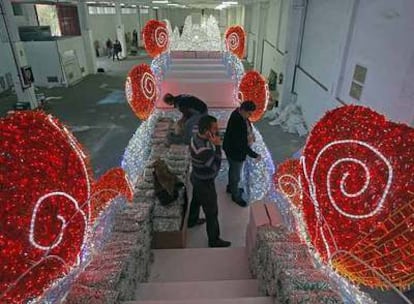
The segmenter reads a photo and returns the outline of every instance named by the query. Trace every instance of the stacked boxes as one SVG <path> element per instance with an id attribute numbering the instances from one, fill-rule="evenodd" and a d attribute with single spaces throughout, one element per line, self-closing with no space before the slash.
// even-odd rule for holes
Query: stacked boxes
<path id="1" fill-rule="evenodd" d="M 343 303 L 335 288 L 331 283 L 326 275 L 319 271 L 314 266 L 306 245 L 301 243 L 297 235 L 288 231 L 286 227 L 282 224 L 281 218 L 274 204 L 268 204 L 256 203 L 252 205 L 250 221 L 247 232 L 247 247 L 249 249 L 249 259 L 251 272 L 260 281 L 260 290 L 263 295 L 268 295 L 276 297 L 280 303 L 292 304 L 307 303 L 312 303 L 316 304 L 325 303 Z"/>
<path id="2" fill-rule="evenodd" d="M 185 189 L 180 190 L 178 199 L 167 206 L 163 206 L 155 196 L 153 171 L 153 163 L 160 158 L 166 163 L 170 171 L 174 174 L 185 184 L 187 184 L 188 175 L 190 164 L 190 155 L 187 145 L 169 145 L 167 138 L 168 133 L 173 131 L 173 120 L 169 118 L 161 118 L 156 122 L 152 136 L 152 143 L 150 156 L 142 177 L 137 182 L 135 197 L 141 201 L 148 202 L 153 206 L 152 215 L 152 223 L 154 232 L 153 245 L 154 248 L 180 248 L 185 247 L 186 237 L 186 226 L 187 202 L 186 192 Z"/>
<path id="3" fill-rule="evenodd" d="M 66 298 L 65 303 L 81 304 L 84 303 L 115 303 L 119 301 L 132 300 L 138 283 L 147 280 L 149 273 L 149 267 L 151 259 L 151 236 L 150 213 L 150 205 L 146 204 L 136 204 L 132 205 L 128 205 L 119 213 L 115 216 L 113 230 L 108 240 L 105 244 L 102 250 L 94 255 L 90 263 L 75 281 L 71 289 Z"/>

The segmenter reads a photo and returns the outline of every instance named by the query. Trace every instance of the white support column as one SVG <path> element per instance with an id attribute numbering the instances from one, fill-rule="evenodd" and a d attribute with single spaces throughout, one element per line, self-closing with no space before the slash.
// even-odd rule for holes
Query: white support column
<path id="1" fill-rule="evenodd" d="M 78 4 L 78 8 L 80 24 L 81 34 L 83 39 L 86 58 L 87 70 L 88 74 L 93 74 L 97 73 L 96 56 L 93 43 L 94 42 L 93 37 L 93 33 L 90 27 L 89 18 L 88 8 L 85 0 L 81 0 Z"/>
<path id="2" fill-rule="evenodd" d="M 116 16 L 116 28 L 117 38 L 120 42 L 122 47 L 122 49 L 121 55 L 124 59 L 127 55 L 127 49 L 125 37 L 125 31 L 124 26 L 122 22 L 121 7 L 120 2 L 115 2 Z"/>
<path id="3" fill-rule="evenodd" d="M 257 37 L 256 48 L 256 59 L 254 65 L 255 70 L 261 72 L 263 56 L 263 44 L 265 36 L 266 27 L 267 21 L 267 16 L 269 7 L 269 3 L 267 2 L 261 2 L 259 8 L 259 28 Z"/>
<path id="4" fill-rule="evenodd" d="M 221 9 L 219 12 L 219 19 L 218 21 L 220 30 L 222 35 L 224 34 L 228 27 L 227 10 L 225 9 Z"/>
<path id="5" fill-rule="evenodd" d="M 15 70 L 12 74 L 13 81 L 16 94 L 19 102 L 26 102 L 30 103 L 31 110 L 38 107 L 38 102 L 35 93 L 34 87 L 33 83 L 30 87 L 25 88 L 21 67 L 27 66 L 28 64 L 23 44 L 20 40 L 17 24 L 16 23 L 14 17 L 12 5 L 10 0 L 2 0 L 0 2 L 1 14 L 5 24 L 7 37 L 8 37 L 14 60 Z"/>
<path id="6" fill-rule="evenodd" d="M 142 20 L 141 22 L 140 6 L 138 4 L 137 7 L 137 24 L 138 40 L 137 45 L 140 46 L 141 35 L 142 27 L 145 26 L 141 24 Z"/>

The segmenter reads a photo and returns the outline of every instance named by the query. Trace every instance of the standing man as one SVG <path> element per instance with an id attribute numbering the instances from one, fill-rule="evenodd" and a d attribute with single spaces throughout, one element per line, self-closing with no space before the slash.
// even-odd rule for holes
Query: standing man
<path id="1" fill-rule="evenodd" d="M 136 30 L 137 29 L 134 29 L 132 35 L 132 44 L 134 47 L 138 47 L 138 34 Z"/>
<path id="2" fill-rule="evenodd" d="M 113 45 L 113 62 L 115 59 L 115 55 L 118 61 L 120 60 L 118 55 L 121 51 L 122 53 L 122 47 L 120 41 L 117 39 L 116 39 L 114 44 Z"/>
<path id="3" fill-rule="evenodd" d="M 201 117 L 208 114 L 208 109 L 206 104 L 201 100 L 195 96 L 183 94 L 175 96 L 169 93 L 164 95 L 163 100 L 166 104 L 173 106 L 179 110 L 183 115 L 177 123 L 177 128 L 176 135 L 178 135 L 185 144 L 189 144 L 192 136 L 194 127 L 197 125 Z M 178 140 L 177 138 L 174 140 Z"/>
<path id="4" fill-rule="evenodd" d="M 253 151 L 250 146 L 254 141 L 254 137 L 251 123 L 248 119 L 256 109 L 256 105 L 251 101 L 244 101 L 240 106 L 240 107 L 233 111 L 229 119 L 226 129 L 223 146 L 229 165 L 227 192 L 231 193 L 233 201 L 241 207 L 247 207 L 247 202 L 242 197 L 243 188 L 239 188 L 240 177 L 243 165 L 247 155 L 260 161 L 260 155 Z"/>
<path id="5" fill-rule="evenodd" d="M 190 209 L 188 224 L 188 228 L 203 224 L 206 220 L 206 227 L 209 247 L 229 247 L 231 242 L 220 239 L 220 232 L 218 218 L 218 212 L 217 195 L 215 185 L 215 179 L 219 171 L 221 163 L 221 140 L 218 134 L 218 128 L 217 119 L 209 114 L 201 118 L 199 122 L 199 132 L 191 138 L 190 151 L 192 159 L 192 171 L 190 176 L 193 187 L 193 194 Z M 206 216 L 205 220 L 199 218 L 200 206 L 202 207 Z"/>
<path id="6" fill-rule="evenodd" d="M 108 38 L 106 42 L 106 49 L 108 58 L 110 58 L 112 55 L 112 50 L 113 52 L 112 48 L 113 48 L 112 42 L 110 38 Z"/>

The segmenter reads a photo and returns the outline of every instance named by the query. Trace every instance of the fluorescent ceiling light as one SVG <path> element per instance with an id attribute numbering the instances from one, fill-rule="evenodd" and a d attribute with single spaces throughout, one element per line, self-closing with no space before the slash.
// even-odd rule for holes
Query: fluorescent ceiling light
<path id="1" fill-rule="evenodd" d="M 155 9 L 156 10 L 160 8 L 158 7 L 153 7 L 153 9 Z"/>
<path id="2" fill-rule="evenodd" d="M 168 2 L 168 0 L 153 0 L 152 3 L 163 4 L 167 4 Z"/>
<path id="3" fill-rule="evenodd" d="M 239 3 L 236 1 L 223 1 L 222 4 L 227 5 L 236 5 Z"/>
<path id="4" fill-rule="evenodd" d="M 227 7 L 227 5 L 221 4 L 215 7 L 216 10 L 222 10 L 222 9 Z"/>

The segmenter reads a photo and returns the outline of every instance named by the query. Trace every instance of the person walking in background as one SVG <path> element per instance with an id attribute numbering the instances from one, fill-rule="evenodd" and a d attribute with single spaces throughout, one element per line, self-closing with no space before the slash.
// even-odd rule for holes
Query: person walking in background
<path id="1" fill-rule="evenodd" d="M 100 45 L 98 40 L 96 40 L 94 41 L 94 45 L 95 53 L 96 57 L 99 57 L 100 56 L 99 51 Z"/>
<path id="2" fill-rule="evenodd" d="M 190 179 L 193 186 L 193 192 L 189 215 L 188 224 L 189 228 L 206 223 L 206 227 L 209 247 L 229 247 L 231 242 L 220 239 L 220 231 L 218 219 L 218 211 L 217 194 L 215 186 L 215 180 L 221 167 L 221 140 L 218 133 L 218 128 L 217 119 L 209 114 L 200 118 L 199 125 L 199 131 L 191 139 L 190 148 L 192 168 Z M 199 219 L 200 206 L 202 207 L 207 219 Z"/>
<path id="3" fill-rule="evenodd" d="M 138 34 L 136 30 L 134 29 L 132 33 L 132 46 L 137 47 L 138 47 Z"/>
<path id="4" fill-rule="evenodd" d="M 243 165 L 247 155 L 260 161 L 261 156 L 252 150 L 250 146 L 254 141 L 253 129 L 249 118 L 256 108 L 254 102 L 250 101 L 244 101 L 239 107 L 233 111 L 228 121 L 224 137 L 223 147 L 229 164 L 227 192 L 231 194 L 233 201 L 240 206 L 245 207 L 247 206 L 247 202 L 242 198 L 243 189 L 239 187 L 240 177 Z"/>
<path id="5" fill-rule="evenodd" d="M 113 62 L 115 59 L 115 55 L 118 61 L 120 60 L 118 55 L 121 51 L 122 53 L 122 47 L 120 41 L 116 39 L 114 44 L 113 47 Z"/>
<path id="6" fill-rule="evenodd" d="M 106 42 L 106 50 L 108 58 L 110 58 L 112 55 L 113 50 L 112 49 L 113 47 L 112 42 L 110 38 L 108 38 Z"/>
<path id="7" fill-rule="evenodd" d="M 183 142 L 188 145 L 193 134 L 193 130 L 197 125 L 201 117 L 207 115 L 208 111 L 207 105 L 201 100 L 195 96 L 183 94 L 175 96 L 169 93 L 164 95 L 163 100 L 167 104 L 173 106 L 179 110 L 182 114 L 182 117 L 178 120 L 175 135 L 170 135 L 169 141 L 172 143 L 178 143 Z"/>

